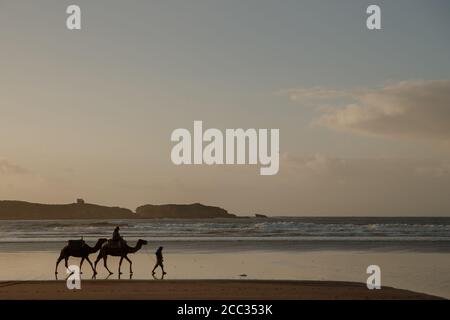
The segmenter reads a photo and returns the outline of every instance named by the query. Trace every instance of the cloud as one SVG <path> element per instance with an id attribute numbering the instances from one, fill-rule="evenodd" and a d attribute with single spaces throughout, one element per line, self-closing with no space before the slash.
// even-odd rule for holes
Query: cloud
<path id="1" fill-rule="evenodd" d="M 0 193 L 3 197 L 8 195 L 10 190 L 19 190 L 30 189 L 34 188 L 38 189 L 42 187 L 42 179 L 27 169 L 17 164 L 16 164 L 5 158 L 0 157 Z"/>
<path id="2" fill-rule="evenodd" d="M 278 95 L 287 95 L 291 101 L 306 102 L 312 102 L 325 101 L 338 98 L 346 98 L 350 97 L 353 93 L 347 91 L 327 88 L 318 86 L 319 87 L 305 88 L 296 88 L 284 90 L 281 90 L 276 93 Z"/>
<path id="3" fill-rule="evenodd" d="M 4 176 L 19 175 L 27 174 L 30 172 L 29 171 L 16 164 L 13 163 L 4 158 L 0 157 L 0 176 Z"/>
<path id="4" fill-rule="evenodd" d="M 440 163 L 433 166 L 427 165 L 421 166 L 417 168 L 416 168 L 415 172 L 418 174 L 427 176 L 439 178 L 450 177 L 450 161 L 446 162 L 445 161 Z"/>
<path id="5" fill-rule="evenodd" d="M 305 88 L 285 91 L 293 101 L 308 103 L 314 102 L 317 107 L 322 107 L 325 102 L 329 108 L 318 108 L 322 114 L 316 123 L 332 129 L 357 133 L 398 138 L 421 139 L 444 141 L 450 141 L 450 80 L 432 80 L 428 81 L 405 81 L 392 84 L 376 89 L 357 89 L 349 91 L 319 88 Z"/>
<path id="6" fill-rule="evenodd" d="M 361 181 L 378 180 L 382 177 L 383 180 L 389 179 L 402 175 L 406 177 L 411 176 L 431 178 L 450 178 L 450 161 L 427 159 L 399 158 L 345 158 L 331 157 L 320 154 L 309 156 L 296 157 L 287 153 L 282 155 L 281 164 L 290 170 L 302 176 L 335 178 L 343 180 L 354 180 L 361 179 Z"/>
<path id="7" fill-rule="evenodd" d="M 277 187 L 285 191 L 277 195 L 281 202 L 297 207 L 300 213 L 307 215 L 374 215 L 447 215 L 450 211 L 450 199 L 447 194 L 450 187 L 450 160 L 443 160 L 408 158 L 348 158 L 332 157 L 320 154 L 304 156 L 296 156 L 288 154 L 283 154 L 281 160 L 280 178 L 284 181 Z"/>

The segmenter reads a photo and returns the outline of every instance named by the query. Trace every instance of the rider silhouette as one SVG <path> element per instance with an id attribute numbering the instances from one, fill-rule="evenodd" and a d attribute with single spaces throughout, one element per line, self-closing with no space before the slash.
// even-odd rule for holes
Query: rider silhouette
<path id="1" fill-rule="evenodd" d="M 123 246 L 124 241 L 122 237 L 119 232 L 120 229 L 119 226 L 116 226 L 113 233 L 112 240 L 113 246 L 117 246 L 119 248 Z"/>
<path id="2" fill-rule="evenodd" d="M 116 228 L 114 230 L 112 238 L 113 241 L 120 241 L 122 240 L 122 236 L 121 238 L 119 231 L 120 230 L 119 226 L 116 226 Z"/>

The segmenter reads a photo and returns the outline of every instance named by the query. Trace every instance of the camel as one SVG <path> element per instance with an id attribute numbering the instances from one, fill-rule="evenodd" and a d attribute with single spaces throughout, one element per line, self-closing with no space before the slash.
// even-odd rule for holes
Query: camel
<path id="1" fill-rule="evenodd" d="M 94 247 L 90 247 L 89 245 L 85 243 L 81 240 L 69 241 L 67 245 L 62 249 L 59 257 L 57 260 L 55 270 L 55 274 L 58 274 L 57 268 L 61 260 L 64 259 L 65 261 L 65 267 L 68 268 L 68 260 L 70 256 L 75 257 L 81 257 L 80 268 L 80 274 L 84 260 L 87 260 L 91 267 L 95 275 L 95 270 L 89 258 L 89 255 L 98 251 L 107 240 L 106 238 L 100 238 L 97 242 Z"/>
<path id="2" fill-rule="evenodd" d="M 107 259 L 108 255 L 112 256 L 116 256 L 120 257 L 119 267 L 118 269 L 119 275 L 122 274 L 121 269 L 121 265 L 124 258 L 129 262 L 130 266 L 130 274 L 133 274 L 132 267 L 132 261 L 126 256 L 136 252 L 141 249 L 142 246 L 148 243 L 146 240 L 139 239 L 134 247 L 130 247 L 124 241 L 121 246 L 117 247 L 111 246 L 111 243 L 109 241 L 103 244 L 101 248 L 97 258 L 94 264 L 94 268 L 96 269 L 97 263 L 103 258 L 104 265 L 110 275 L 114 273 L 109 270 L 107 263 Z M 97 272 L 95 271 L 95 275 Z"/>

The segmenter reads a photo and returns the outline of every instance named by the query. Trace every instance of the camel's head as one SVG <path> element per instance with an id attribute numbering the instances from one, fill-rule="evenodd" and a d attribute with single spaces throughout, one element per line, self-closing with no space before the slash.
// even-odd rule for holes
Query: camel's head
<path id="1" fill-rule="evenodd" d="M 138 244 L 143 245 L 147 245 L 148 243 L 148 241 L 141 239 L 139 239 L 138 242 Z"/>

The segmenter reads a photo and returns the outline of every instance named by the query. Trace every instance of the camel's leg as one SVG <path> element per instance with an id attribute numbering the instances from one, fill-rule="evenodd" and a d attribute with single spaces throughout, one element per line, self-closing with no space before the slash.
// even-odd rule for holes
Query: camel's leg
<path id="1" fill-rule="evenodd" d="M 56 262 L 55 270 L 55 274 L 58 274 L 58 271 L 57 271 L 59 263 L 63 260 L 64 257 L 61 255 L 60 255 Z"/>
<path id="2" fill-rule="evenodd" d="M 130 266 L 130 274 L 132 274 L 133 273 L 132 268 L 132 262 L 127 256 L 123 257 L 129 262 Z"/>
<path id="3" fill-rule="evenodd" d="M 80 270 L 80 274 L 82 274 L 82 266 L 85 259 L 86 258 L 82 257 L 79 268 Z"/>
<path id="4" fill-rule="evenodd" d="M 96 259 L 94 265 L 95 274 L 96 272 L 97 274 L 96 269 L 97 265 L 101 258 L 101 254 L 100 252 Z"/>
<path id="5" fill-rule="evenodd" d="M 95 270 L 93 265 L 89 258 L 90 257 L 86 257 L 86 261 L 88 262 L 91 267 L 95 276 L 96 272 L 97 274 L 96 270 Z"/>
<path id="6" fill-rule="evenodd" d="M 65 266 L 67 270 L 68 268 L 68 258 L 70 257 L 66 257 L 64 258 L 65 260 Z"/>
<path id="7" fill-rule="evenodd" d="M 124 258 L 125 257 L 121 257 L 119 263 L 119 270 L 118 268 L 119 275 L 122 274 L 121 269 L 121 265 Z"/>
<path id="8" fill-rule="evenodd" d="M 106 254 L 103 258 L 104 264 L 105 267 L 110 274 L 110 275 L 114 273 L 110 271 L 107 265 L 107 256 Z"/>

